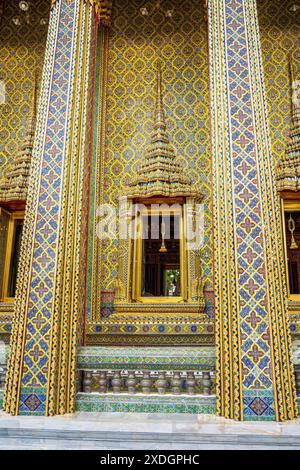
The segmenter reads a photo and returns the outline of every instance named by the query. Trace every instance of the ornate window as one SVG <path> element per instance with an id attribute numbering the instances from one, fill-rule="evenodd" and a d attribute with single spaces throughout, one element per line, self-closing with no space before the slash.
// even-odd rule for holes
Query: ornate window
<path id="1" fill-rule="evenodd" d="M 122 194 L 121 217 L 130 227 L 129 232 L 126 225 L 124 233 L 130 232 L 129 240 L 125 235 L 121 242 L 115 302 L 117 312 L 126 314 L 136 307 L 139 312 L 168 313 L 172 314 L 176 310 L 194 315 L 202 314 L 204 307 L 203 284 L 200 254 L 200 248 L 196 243 L 188 245 L 190 233 L 200 233 L 194 228 L 203 196 L 182 170 L 169 139 L 166 126 L 162 94 L 161 68 L 159 62 L 157 73 L 157 93 L 153 129 L 150 143 L 145 152 L 144 157 L 133 178 L 129 181 Z M 203 213 L 202 207 L 200 217 Z"/>
<path id="2" fill-rule="evenodd" d="M 17 276 L 17 271 L 19 259 L 25 209 L 28 190 L 28 185 L 35 130 L 36 116 L 37 86 L 37 82 L 35 78 L 32 96 L 32 104 L 28 128 L 24 139 L 19 149 L 7 165 L 0 179 L 0 301 L 5 302 L 13 301 L 15 296 Z M 10 312 L 11 306 L 8 306 Z"/>
<path id="3" fill-rule="evenodd" d="M 300 174 L 299 170 L 300 166 L 300 103 L 297 97 L 297 91 L 295 87 L 297 74 L 298 52 L 296 49 L 291 55 L 290 67 L 291 93 L 292 100 L 291 105 L 291 126 L 285 154 L 278 164 L 276 179 L 277 188 L 282 202 L 282 214 L 283 232 L 285 247 L 287 280 L 289 300 L 300 302 Z"/>
<path id="4" fill-rule="evenodd" d="M 1 297 L 1 301 L 5 301 L 8 302 L 13 300 L 15 296 L 17 276 L 17 272 L 20 253 L 20 247 L 23 228 L 24 215 L 24 211 L 18 211 L 10 212 L 0 207 L 0 275 Z"/>
<path id="5" fill-rule="evenodd" d="M 283 200 L 283 217 L 284 233 L 285 245 L 286 261 L 287 281 L 289 297 L 290 300 L 300 300 L 300 200 Z"/>
<path id="6" fill-rule="evenodd" d="M 133 299 L 143 303 L 163 302 L 174 303 L 182 302 L 187 300 L 187 283 L 186 260 L 184 233 L 183 205 L 178 204 L 169 206 L 163 203 L 161 204 L 145 205 L 136 218 L 135 223 L 136 236 L 134 238 L 133 271 Z"/>

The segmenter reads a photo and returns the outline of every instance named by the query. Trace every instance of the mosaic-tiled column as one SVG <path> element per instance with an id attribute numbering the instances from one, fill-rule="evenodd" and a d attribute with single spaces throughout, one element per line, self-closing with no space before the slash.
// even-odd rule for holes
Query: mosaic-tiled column
<path id="1" fill-rule="evenodd" d="M 208 4 L 211 89 L 212 134 L 214 198 L 214 228 L 217 358 L 217 397 L 218 415 L 241 420 L 282 420 L 294 418 L 296 412 L 294 379 L 290 348 L 290 339 L 286 315 L 286 294 L 279 206 L 275 188 L 275 181 L 269 136 L 257 13 L 255 0 L 210 0 Z"/>
<path id="2" fill-rule="evenodd" d="M 3 409 L 12 414 L 44 414 L 48 415 L 68 413 L 74 411 L 76 390 L 76 348 L 81 339 L 82 318 L 84 305 L 87 221 L 87 199 L 89 179 L 89 169 L 92 113 L 95 46 L 99 20 L 105 22 L 111 2 L 91 0 L 54 0 L 52 4 L 36 129 L 29 193 L 27 204 L 16 300 L 16 307 Z"/>

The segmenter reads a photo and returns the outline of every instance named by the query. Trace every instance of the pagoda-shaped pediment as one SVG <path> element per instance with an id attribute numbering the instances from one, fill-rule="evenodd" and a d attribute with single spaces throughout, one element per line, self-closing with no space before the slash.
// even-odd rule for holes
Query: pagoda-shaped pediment
<path id="1" fill-rule="evenodd" d="M 124 195 L 131 199 L 140 199 L 154 197 L 172 198 L 177 197 L 186 197 L 200 200 L 204 197 L 199 190 L 192 183 L 191 179 L 185 175 L 171 144 L 167 131 L 162 92 L 162 82 L 161 63 L 158 61 L 157 70 L 157 79 L 156 102 L 154 114 L 154 120 L 150 143 L 145 152 L 143 161 L 138 168 L 136 174 L 131 180 L 125 188 Z"/>

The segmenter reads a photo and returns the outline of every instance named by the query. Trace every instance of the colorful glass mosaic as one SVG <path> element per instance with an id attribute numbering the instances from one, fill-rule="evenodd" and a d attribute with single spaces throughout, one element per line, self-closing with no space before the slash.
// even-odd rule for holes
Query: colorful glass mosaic
<path id="1" fill-rule="evenodd" d="M 271 2 L 268 0 L 260 0 L 257 4 L 264 72 L 265 82 L 272 150 L 272 154 L 276 161 L 282 160 L 286 150 L 291 123 L 291 89 L 289 63 L 295 51 L 300 51 L 300 11 L 294 12 L 290 11 L 291 2 L 288 0 L 275 0 Z M 299 74 L 296 79 L 300 79 L 300 60 L 299 61 Z"/>
<path id="2" fill-rule="evenodd" d="M 168 132 L 182 168 L 205 195 L 205 208 L 206 220 L 205 243 L 202 253 L 203 275 L 208 288 L 212 289 L 211 190 L 211 170 L 207 30 L 202 3 L 197 0 L 184 0 L 180 5 L 174 0 L 169 2 L 174 11 L 173 18 L 166 18 L 161 11 L 153 12 L 153 3 L 149 1 L 135 0 L 115 0 L 110 34 L 108 61 L 105 136 L 103 157 L 102 172 L 94 174 L 96 190 L 94 209 L 102 202 L 116 206 L 124 188 L 132 176 L 143 155 L 143 151 L 150 138 L 152 123 L 152 113 L 155 107 L 156 60 L 160 57 L 163 71 L 162 75 L 164 100 Z M 112 305 L 100 301 L 108 297 L 113 290 L 117 274 L 119 253 L 118 240 L 104 240 L 101 245 L 96 243 L 90 255 L 89 263 L 93 266 L 90 278 L 91 284 L 89 288 L 90 296 L 96 291 L 96 284 L 100 278 L 101 287 L 98 298 L 89 299 L 88 312 L 93 309 L 90 304 L 94 302 L 98 311 L 98 320 L 101 316 L 108 317 L 112 312 Z M 140 7 L 147 7 L 151 13 L 146 18 L 141 14 Z M 95 249 L 101 251 L 100 260 L 96 261 Z M 93 216 L 90 223 L 94 226 L 95 220 Z M 209 314 L 213 315 L 211 302 Z M 98 153 L 94 158 L 100 158 Z"/>
<path id="3" fill-rule="evenodd" d="M 154 396 L 121 396 L 116 397 L 103 394 L 82 394 L 77 394 L 76 411 L 95 412 L 135 412 L 158 413 L 187 413 L 196 414 L 200 413 L 209 414 L 216 414 L 216 401 L 214 396 L 204 397 L 192 397 L 186 396 L 182 397 Z"/>
<path id="4" fill-rule="evenodd" d="M 216 299 L 217 379 L 218 413 L 236 419 L 259 420 L 285 419 L 295 417 L 295 387 L 290 354 L 290 340 L 285 311 L 285 277 L 282 251 L 278 249 L 282 244 L 280 226 L 280 212 L 274 183 L 273 168 L 274 161 L 271 157 L 265 99 L 262 60 L 259 38 L 258 21 L 255 0 L 211 0 L 209 4 L 209 27 L 211 62 L 212 113 L 214 200 L 214 231 Z"/>
<path id="5" fill-rule="evenodd" d="M 141 347 L 137 348 L 117 347 L 83 347 L 79 349 L 77 362 L 79 369 L 124 370 L 134 369 L 137 370 L 201 370 L 215 370 L 215 347 L 176 347 L 145 348 Z"/>
<path id="6" fill-rule="evenodd" d="M 106 140 L 104 170 L 98 174 L 103 201 L 116 202 L 119 189 L 137 163 L 150 130 L 148 110 L 153 108 L 153 63 L 159 53 L 166 63 L 164 78 L 168 127 L 183 167 L 214 203 L 214 231 L 217 343 L 217 412 L 227 417 L 250 420 L 281 420 L 295 418 L 296 402 L 290 339 L 285 309 L 285 277 L 282 253 L 277 249 L 282 245 L 278 202 L 275 190 L 264 86 L 263 68 L 255 0 L 212 0 L 208 1 L 212 134 L 213 190 L 209 186 L 208 110 L 205 97 L 208 90 L 207 57 L 204 53 L 205 31 L 202 8 L 197 0 L 183 0 L 181 8 L 169 22 L 158 12 L 150 22 L 138 15 L 140 0 L 117 1 L 109 54 Z M 13 414 L 61 414 L 74 411 L 76 396 L 76 354 L 83 323 L 82 315 L 86 232 L 83 232 L 86 209 L 87 176 L 86 131 L 92 136 L 91 126 L 86 124 L 92 113 L 90 69 L 96 18 L 89 2 L 57 0 L 51 14 L 33 158 L 33 167 L 24 229 L 15 314 L 4 401 L 5 410 Z M 86 410 L 175 411 L 204 411 L 206 404 L 194 396 L 184 402 L 173 399 L 145 397 L 147 404 L 114 397 L 97 402 L 94 397 L 78 395 L 78 400 Z M 117 244 L 103 246 L 102 259 L 108 270 L 101 273 L 104 287 L 108 289 L 115 275 L 117 256 Z M 210 227 L 208 223 L 206 275 L 211 274 Z M 167 349 L 162 353 L 158 352 L 157 360 L 166 363 L 174 351 Z M 197 361 L 215 360 L 208 354 L 203 357 L 193 350 L 190 355 Z M 189 353 L 186 349 L 181 358 L 185 364 Z M 126 47 L 125 36 L 131 47 Z"/>
<path id="7" fill-rule="evenodd" d="M 85 272 L 81 269 L 82 254 L 81 243 L 84 236 L 82 232 L 82 198 L 86 160 L 85 146 L 87 107 L 90 79 L 90 50 L 93 38 L 92 33 L 96 19 L 91 6 L 80 0 L 71 3 L 60 0 L 51 11 L 41 94 L 38 112 L 36 136 L 33 152 L 33 171 L 31 177 L 22 244 L 14 324 L 5 398 L 5 408 L 12 413 L 30 414 L 34 412 L 48 414 L 63 413 L 74 406 L 76 387 L 75 379 L 77 342 L 82 320 L 80 316 L 82 302 L 79 293 Z"/>
<path id="8" fill-rule="evenodd" d="M 5 85 L 5 101 L 0 103 L 0 171 L 19 149 L 24 140 L 27 129 L 30 104 L 35 75 L 40 79 L 41 77 L 47 32 L 47 23 L 42 25 L 38 22 L 42 17 L 47 22 L 50 8 L 49 0 L 36 0 L 31 15 L 31 20 L 35 26 L 23 22 L 20 26 L 13 24 L 13 18 L 17 17 L 20 12 L 19 6 L 17 1 L 6 2 L 0 30 L 0 79 Z"/>

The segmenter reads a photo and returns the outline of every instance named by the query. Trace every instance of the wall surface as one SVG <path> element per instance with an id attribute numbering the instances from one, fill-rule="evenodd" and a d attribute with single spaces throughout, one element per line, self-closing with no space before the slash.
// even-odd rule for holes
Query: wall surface
<path id="1" fill-rule="evenodd" d="M 209 206 L 211 202 L 211 182 L 209 100 L 207 32 L 201 0 L 176 0 L 161 2 L 164 9 L 174 9 L 174 16 L 168 20 L 163 14 L 154 10 L 154 2 L 137 0 L 115 0 L 109 53 L 105 164 L 103 179 L 104 188 L 103 201 L 116 205 L 126 183 L 133 175 L 137 166 L 141 161 L 145 147 L 150 139 L 153 112 L 155 103 L 156 67 L 157 60 L 161 57 L 164 101 L 166 111 L 168 132 L 183 169 L 199 187 L 205 195 L 206 213 L 206 237 L 203 252 L 203 276 L 210 287 L 212 282 L 211 210 Z M 103 245 L 101 274 L 103 290 L 112 290 L 117 273 L 118 259 L 118 240 L 111 240 Z M 143 17 L 139 9 L 145 6 L 149 9 L 149 16 Z"/>
<path id="2" fill-rule="evenodd" d="M 290 0 L 259 0 L 257 3 L 258 7 L 259 21 L 262 47 L 268 110 L 269 114 L 269 121 L 273 154 L 276 161 L 280 160 L 283 156 L 285 152 L 290 125 L 291 109 L 291 96 L 289 62 L 289 56 L 294 55 L 296 50 L 300 51 L 300 10 L 294 14 L 288 10 L 291 4 Z M 300 79 L 300 74 L 299 72 L 297 78 Z M 298 66 L 299 69 L 300 60 Z"/>
<path id="3" fill-rule="evenodd" d="M 35 74 L 37 73 L 38 81 L 41 76 L 47 31 L 47 25 L 40 25 L 38 21 L 42 18 L 48 19 L 50 4 L 49 0 L 35 0 L 31 15 L 31 24 L 24 23 L 20 26 L 16 26 L 13 22 L 13 18 L 22 17 L 22 13 L 18 6 L 18 0 L 6 0 L 4 14 L 0 24 L 0 79 L 5 85 L 5 102 L 0 104 L 0 172 L 2 172 L 5 165 L 14 155 L 18 149 L 26 131 L 28 122 L 28 114 Z"/>
<path id="4" fill-rule="evenodd" d="M 116 204 L 123 187 L 133 173 L 143 154 L 143 150 L 150 137 L 155 88 L 155 66 L 157 58 L 161 57 L 163 68 L 164 101 L 167 114 L 167 123 L 171 140 L 182 165 L 206 196 L 206 240 L 203 252 L 205 280 L 212 286 L 211 211 L 209 207 L 211 199 L 210 172 L 209 98 L 207 34 L 201 0 L 174 0 L 162 2 L 164 8 L 174 9 L 174 17 L 167 20 L 162 14 L 153 12 L 153 2 L 137 0 L 115 0 L 111 32 L 108 73 L 107 122 L 104 183 L 104 201 Z M 19 13 L 17 0 L 7 0 L 4 15 L 0 28 L 0 79 L 6 83 L 6 100 L 0 107 L 0 173 L 8 160 L 12 158 L 23 138 L 28 118 L 28 107 L 35 72 L 40 76 L 44 53 L 47 27 L 38 25 L 33 29 L 31 25 L 15 26 L 11 20 Z M 259 0 L 258 5 L 273 154 L 276 160 L 281 159 L 285 150 L 290 123 L 290 92 L 288 62 L 289 55 L 300 43 L 300 13 L 288 12 L 289 0 Z M 101 277 L 103 290 L 111 290 L 117 273 L 118 244 L 115 239 L 103 246 Z M 35 23 L 38 17 L 48 17 L 49 0 L 36 0 L 32 18 Z M 140 12 L 141 6 L 146 6 L 151 14 L 144 18 Z"/>

